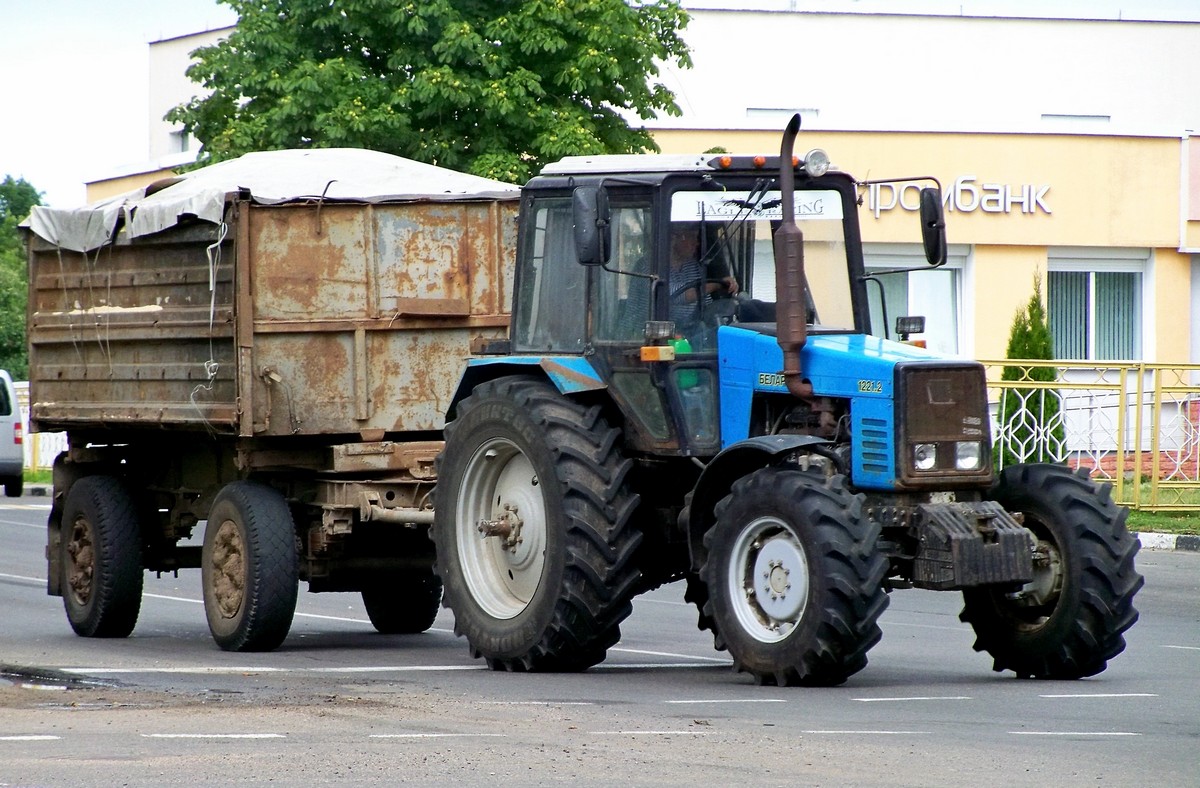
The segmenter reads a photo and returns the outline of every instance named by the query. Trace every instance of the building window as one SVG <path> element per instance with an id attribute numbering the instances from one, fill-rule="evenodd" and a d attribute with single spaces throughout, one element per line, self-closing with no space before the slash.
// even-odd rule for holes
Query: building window
<path id="1" fill-rule="evenodd" d="M 178 130 L 170 132 L 172 151 L 178 153 L 185 153 L 189 151 L 190 147 L 190 134 L 185 130 Z"/>
<path id="2" fill-rule="evenodd" d="M 960 352 L 960 327 L 962 272 L 966 254 L 953 249 L 945 265 L 934 270 L 926 263 L 920 247 L 878 244 L 871 244 L 864 250 L 867 274 L 877 274 L 873 281 L 867 282 L 867 294 L 871 312 L 872 334 L 897 340 L 895 332 L 897 316 L 924 316 L 926 333 L 910 338 L 924 340 L 927 347 L 940 353 L 955 355 Z M 892 272 L 897 269 L 910 269 L 906 272 Z"/>
<path id="3" fill-rule="evenodd" d="M 1136 360 L 1142 357 L 1143 287 L 1143 271 L 1146 257 L 1143 253 L 1140 258 L 1110 259 L 1051 256 L 1046 291 L 1048 317 L 1054 356 L 1064 360 Z"/>

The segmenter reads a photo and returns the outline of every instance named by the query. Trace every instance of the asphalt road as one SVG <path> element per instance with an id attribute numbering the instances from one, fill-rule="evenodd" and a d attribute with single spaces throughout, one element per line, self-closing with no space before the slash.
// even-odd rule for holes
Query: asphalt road
<path id="1" fill-rule="evenodd" d="M 454 635 L 448 610 L 423 636 L 385 636 L 374 633 L 356 594 L 302 594 L 293 628 L 282 648 L 269 654 L 228 654 L 211 642 L 200 603 L 199 572 L 147 579 L 141 617 L 132 637 L 118 640 L 80 639 L 69 630 L 60 600 L 44 594 L 46 498 L 0 499 L 0 663 L 9 674 L 0 684 L 0 785 L 428 784 L 733 785 L 1197 785 L 1200 777 L 1200 553 L 1142 551 L 1138 567 L 1148 580 L 1137 600 L 1142 620 L 1126 635 L 1130 647 L 1101 675 L 1078 682 L 1025 681 L 991 671 L 989 658 L 972 650 L 973 634 L 957 620 L 958 594 L 897 591 L 882 621 L 884 636 L 866 669 L 838 689 L 762 688 L 730 670 L 730 662 L 695 625 L 695 613 L 676 584 L 640 597 L 607 661 L 583 674 L 504 674 L 487 671 Z"/>

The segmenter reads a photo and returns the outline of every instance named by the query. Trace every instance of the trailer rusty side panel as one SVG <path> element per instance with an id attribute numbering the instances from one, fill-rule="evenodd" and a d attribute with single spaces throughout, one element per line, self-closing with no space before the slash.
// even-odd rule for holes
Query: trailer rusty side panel
<path id="1" fill-rule="evenodd" d="M 234 243 L 231 235 L 221 239 L 219 226 L 196 222 L 130 243 L 122 240 L 89 253 L 64 251 L 35 236 L 30 237 L 30 289 L 28 321 L 30 345 L 31 419 L 34 431 L 52 431 L 75 427 L 112 427 L 121 425 L 178 426 L 230 431 L 237 424 L 233 342 L 234 295 L 233 278 Z"/>
<path id="2" fill-rule="evenodd" d="M 117 427 L 206 430 L 245 437 L 337 435 L 372 440 L 404 433 L 440 430 L 445 409 L 473 340 L 504 336 L 507 327 L 516 236 L 516 200 L 356 204 L 298 203 L 268 206 L 235 199 L 228 202 L 224 226 L 195 221 L 130 242 L 123 239 L 90 253 L 65 252 L 35 237 L 30 244 L 30 308 L 32 415 L 34 430 L 102 430 Z"/>
<path id="3" fill-rule="evenodd" d="M 254 206 L 250 212 L 248 242 L 254 311 L 251 368 L 241 368 L 246 417 L 241 426 L 242 435 L 351 434 L 370 436 L 439 429 L 473 339 L 502 337 L 506 332 L 516 236 L 515 201 L 505 202 L 410 203 L 398 205 Z"/>

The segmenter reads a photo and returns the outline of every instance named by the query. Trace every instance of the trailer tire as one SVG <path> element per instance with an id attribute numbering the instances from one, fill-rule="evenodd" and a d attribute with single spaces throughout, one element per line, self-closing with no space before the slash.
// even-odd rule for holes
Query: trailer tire
<path id="1" fill-rule="evenodd" d="M 4 493 L 6 497 L 14 498 L 21 497 L 23 493 L 23 476 L 8 477 L 4 481 Z"/>
<path id="2" fill-rule="evenodd" d="M 620 431 L 607 425 L 597 405 L 588 406 L 566 397 L 544 381 L 513 376 L 482 383 L 457 406 L 457 418 L 446 427 L 446 448 L 440 458 L 434 530 L 437 570 L 445 585 L 445 604 L 454 611 L 456 633 L 466 637 L 471 654 L 484 657 L 492 669 L 515 671 L 575 671 L 597 664 L 620 637 L 619 625 L 629 614 L 640 577 L 635 558 L 642 537 L 632 523 L 638 499 L 625 482 L 633 463 L 619 454 Z M 494 532 L 486 537 L 479 530 L 485 522 Z"/>
<path id="3" fill-rule="evenodd" d="M 133 631 L 139 615 L 144 581 L 142 537 L 137 511 L 127 488 L 114 476 L 97 475 L 77 479 L 68 492 L 63 512 L 61 548 L 61 586 L 67 618 L 76 634 L 85 637 L 126 637 Z"/>
<path id="4" fill-rule="evenodd" d="M 736 670 L 751 674 L 758 684 L 836 686 L 867 665 L 867 651 L 882 638 L 878 622 L 889 601 L 882 584 L 889 563 L 877 544 L 881 528 L 863 515 L 860 497 L 850 494 L 841 476 L 826 478 L 791 468 L 767 467 L 738 480 L 716 508 L 716 522 L 703 538 L 708 554 L 699 572 L 709 592 L 701 616 L 701 625 L 711 624 L 717 649 L 729 649 Z"/>
<path id="5" fill-rule="evenodd" d="M 431 571 L 406 573 L 363 589 L 361 595 L 368 617 L 375 629 L 382 634 L 416 634 L 424 632 L 432 626 L 440 608 L 443 591 L 442 581 Z"/>
<path id="6" fill-rule="evenodd" d="M 1139 542 L 1126 529 L 1127 510 L 1112 503 L 1109 485 L 1091 482 L 1086 469 L 1075 472 L 1061 465 L 1027 464 L 1005 467 L 988 496 L 1011 512 L 1024 514 L 1024 524 L 1038 540 L 1034 580 L 1019 589 L 976 588 L 964 590 L 964 607 L 959 619 L 972 625 L 977 638 L 973 649 L 990 653 L 995 671 L 1011 670 L 1021 678 L 1076 679 L 1098 674 L 1125 646 L 1123 634 L 1139 617 L 1132 600 L 1144 581 L 1134 568 Z"/>
<path id="7" fill-rule="evenodd" d="M 225 651 L 271 651 L 282 643 L 290 629 L 298 594 L 298 558 L 294 522 L 287 502 L 280 493 L 264 485 L 246 480 L 227 484 L 217 495 L 209 511 L 202 551 L 202 582 L 206 617 L 214 641 Z"/>

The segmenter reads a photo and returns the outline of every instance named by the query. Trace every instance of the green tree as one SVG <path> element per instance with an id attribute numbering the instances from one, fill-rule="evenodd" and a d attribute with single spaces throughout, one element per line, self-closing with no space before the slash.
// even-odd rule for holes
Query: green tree
<path id="1" fill-rule="evenodd" d="M 171 109 L 166 119 L 181 123 L 202 142 L 201 163 L 235 157 L 254 150 L 315 147 L 365 147 L 509 182 L 522 182 L 543 163 L 567 155 L 659 150 L 646 129 L 632 129 L 617 110 L 631 111 L 644 120 L 658 113 L 680 114 L 673 95 L 657 78 L 659 62 L 691 67 L 688 49 L 678 33 L 689 19 L 677 0 L 509 0 L 288 0 L 220 0 L 240 14 L 237 27 L 222 43 L 198 49 L 187 75 L 212 93 Z"/>
<path id="2" fill-rule="evenodd" d="M 999 411 L 1000 435 L 995 451 L 998 468 L 1024 462 L 1060 462 L 1065 454 L 1065 430 L 1061 415 L 1061 396 L 1057 390 L 1047 387 L 1037 388 L 1009 388 L 1004 390 Z M 1025 307 L 1017 311 L 1010 332 L 1006 353 L 1008 359 L 1053 360 L 1053 345 L 1042 293 L 1040 274 L 1034 276 L 1034 291 Z M 1002 371 L 1001 380 L 1043 383 L 1056 381 L 1057 370 L 1052 367 L 1005 366 Z"/>
<path id="3" fill-rule="evenodd" d="M 18 225 L 29 213 L 32 207 L 41 203 L 41 194 L 24 179 L 15 179 L 7 174 L 0 186 L 0 367 L 10 372 L 14 379 L 25 379 L 28 374 L 28 360 L 26 336 L 27 269 L 25 249 Z"/>

